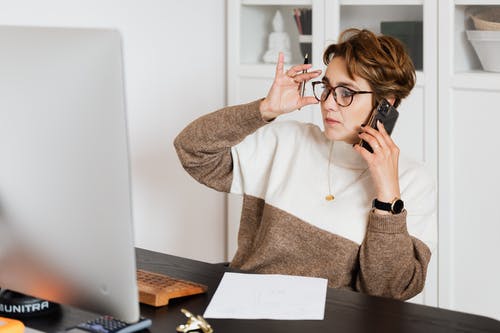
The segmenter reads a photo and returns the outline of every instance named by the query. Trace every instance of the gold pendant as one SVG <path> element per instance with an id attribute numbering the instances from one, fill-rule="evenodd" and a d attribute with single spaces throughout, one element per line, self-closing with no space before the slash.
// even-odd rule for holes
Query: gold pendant
<path id="1" fill-rule="evenodd" d="M 331 194 L 328 195 L 324 198 L 328 201 L 331 201 L 335 199 L 335 197 Z"/>

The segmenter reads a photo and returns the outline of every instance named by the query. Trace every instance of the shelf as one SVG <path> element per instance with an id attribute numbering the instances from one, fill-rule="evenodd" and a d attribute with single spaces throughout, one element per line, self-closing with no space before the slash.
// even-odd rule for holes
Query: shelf
<path id="1" fill-rule="evenodd" d="M 454 73 L 469 72 L 480 72 L 483 68 L 474 48 L 472 44 L 468 39 L 466 33 L 467 30 L 475 30 L 471 17 L 472 12 L 483 7 L 488 8 L 487 5 L 493 3 L 488 1 L 457 1 L 454 7 L 454 13 L 450 18 L 454 20 L 454 29 L 452 29 L 454 50 L 453 54 L 454 64 Z M 500 4 L 497 0 L 496 5 Z"/>
<path id="2" fill-rule="evenodd" d="M 400 21 L 423 21 L 423 5 L 413 2 L 403 5 L 399 1 L 395 5 L 396 1 L 388 2 L 370 3 L 358 6 L 359 2 L 349 1 L 349 5 L 344 5 L 340 6 L 340 18 L 339 27 L 340 31 L 353 27 L 358 28 L 364 28 L 377 33 L 381 33 L 381 22 Z M 329 40 L 336 40 L 338 36 L 333 32 L 327 32 L 325 37 Z"/>
<path id="3" fill-rule="evenodd" d="M 383 6 L 390 5 L 423 5 L 424 1 L 425 0 L 380 0 L 376 1 L 366 0 L 340 0 L 340 5 L 366 6 L 379 6 L 379 5 Z"/>
<path id="4" fill-rule="evenodd" d="M 255 0 L 251 6 L 242 6 L 241 11 L 240 30 L 239 35 L 240 63 L 258 63 L 263 61 L 263 57 L 268 48 L 272 31 L 272 23 L 278 9 L 283 17 L 283 28 L 288 38 L 291 61 L 297 63 L 303 59 L 299 33 L 297 27 L 293 13 L 293 10 L 297 8 L 311 8 L 311 6 L 303 6 L 305 2 L 283 5 L 283 1 L 278 5 L 271 5 L 271 3 L 278 3 L 278 1 L 270 1 L 265 5 L 259 4 Z"/>
<path id="5" fill-rule="evenodd" d="M 452 76 L 451 81 L 451 87 L 461 89 L 485 90 L 496 91 L 500 91 L 500 73 L 487 72 L 481 71 L 471 71 L 467 72 L 459 72 Z"/>
<path id="6" fill-rule="evenodd" d="M 244 5 L 249 5 L 256 6 L 254 5 L 263 6 L 267 5 L 290 6 L 311 6 L 312 4 L 312 0 L 285 0 L 287 1 L 279 0 L 243 0 L 240 2 Z"/>

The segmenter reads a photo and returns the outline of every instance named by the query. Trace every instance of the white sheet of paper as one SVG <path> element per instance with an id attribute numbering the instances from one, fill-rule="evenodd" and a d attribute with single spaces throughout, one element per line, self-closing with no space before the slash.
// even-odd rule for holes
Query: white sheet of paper
<path id="1" fill-rule="evenodd" d="M 252 274 L 243 274 L 226 272 L 223 277 L 214 295 L 204 313 L 204 318 L 253 319 L 307 320 L 323 320 L 326 300 L 327 279 L 284 275 Z"/>

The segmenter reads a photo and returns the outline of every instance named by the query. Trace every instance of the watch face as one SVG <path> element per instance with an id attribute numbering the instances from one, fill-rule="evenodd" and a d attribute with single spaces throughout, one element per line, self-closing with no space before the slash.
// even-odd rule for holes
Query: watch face
<path id="1" fill-rule="evenodd" d="M 399 199 L 394 202 L 393 205 L 392 209 L 393 213 L 397 214 L 401 213 L 404 207 L 404 205 L 403 201 Z"/>

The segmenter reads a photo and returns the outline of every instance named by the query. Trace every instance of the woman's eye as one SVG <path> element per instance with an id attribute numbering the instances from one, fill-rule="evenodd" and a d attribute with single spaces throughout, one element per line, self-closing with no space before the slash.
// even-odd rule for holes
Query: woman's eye
<path id="1" fill-rule="evenodd" d="M 349 97 L 353 95 L 353 92 L 349 91 L 351 90 L 345 89 L 341 89 L 341 96 L 344 97 Z"/>

